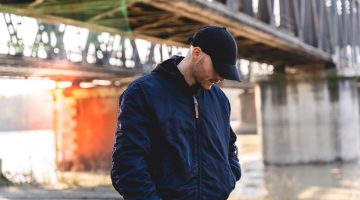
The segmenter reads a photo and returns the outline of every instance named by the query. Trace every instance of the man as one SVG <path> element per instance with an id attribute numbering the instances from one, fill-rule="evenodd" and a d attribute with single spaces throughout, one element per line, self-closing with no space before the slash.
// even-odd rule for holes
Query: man
<path id="1" fill-rule="evenodd" d="M 211 26 L 200 29 L 190 40 L 190 50 L 186 57 L 175 56 L 158 65 L 152 73 L 134 81 L 121 96 L 116 139 L 113 151 L 111 176 L 113 185 L 118 192 L 126 199 L 133 200 L 183 199 L 194 200 L 198 199 L 211 200 L 219 200 L 226 199 L 235 186 L 235 182 L 241 178 L 241 172 L 235 147 L 236 136 L 230 126 L 230 105 L 227 98 L 218 86 L 213 84 L 218 83 L 224 79 L 240 80 L 236 69 L 237 51 L 236 41 L 224 27 Z"/>

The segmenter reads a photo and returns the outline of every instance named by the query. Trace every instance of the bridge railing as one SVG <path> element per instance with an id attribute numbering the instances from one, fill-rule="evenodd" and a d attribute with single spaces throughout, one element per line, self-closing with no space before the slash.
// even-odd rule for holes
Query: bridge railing
<path id="1" fill-rule="evenodd" d="M 331 54 L 333 58 L 340 68 L 346 66 L 350 66 L 360 68 L 360 0 L 212 0 L 216 3 L 224 4 L 230 10 L 237 12 L 242 12 L 263 22 L 274 28 L 292 35 L 305 43 L 315 47 Z"/>

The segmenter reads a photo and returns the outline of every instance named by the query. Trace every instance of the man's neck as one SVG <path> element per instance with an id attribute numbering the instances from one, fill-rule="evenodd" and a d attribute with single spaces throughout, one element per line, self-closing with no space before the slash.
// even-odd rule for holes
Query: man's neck
<path id="1" fill-rule="evenodd" d="M 190 63 L 187 57 L 185 57 L 177 66 L 180 72 L 183 76 L 188 85 L 191 86 L 195 85 L 196 82 L 194 77 L 192 76 Z"/>

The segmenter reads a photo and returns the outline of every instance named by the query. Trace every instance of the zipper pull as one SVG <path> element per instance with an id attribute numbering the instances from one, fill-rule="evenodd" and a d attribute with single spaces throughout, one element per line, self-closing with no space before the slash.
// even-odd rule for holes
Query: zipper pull
<path id="1" fill-rule="evenodd" d="M 199 117 L 198 102 L 194 94 L 193 98 L 194 102 L 195 114 L 196 119 L 200 118 Z"/>

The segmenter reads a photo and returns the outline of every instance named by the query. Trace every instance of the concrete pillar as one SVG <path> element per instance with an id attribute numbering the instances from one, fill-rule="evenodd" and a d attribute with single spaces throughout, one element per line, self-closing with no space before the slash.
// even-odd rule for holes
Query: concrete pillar
<path id="1" fill-rule="evenodd" d="M 275 80 L 258 83 L 255 90 L 257 102 L 258 126 L 259 133 L 263 135 L 263 152 L 264 162 L 268 164 L 288 164 L 325 162 L 329 162 L 337 160 L 348 161 L 358 159 L 360 150 L 359 146 L 360 142 L 359 125 L 359 98 L 355 79 L 318 79 L 286 80 L 285 78 L 281 80 Z"/>
<path id="2" fill-rule="evenodd" d="M 253 89 L 245 89 L 244 92 L 239 95 L 240 105 L 240 117 L 241 127 L 239 133 L 244 134 L 255 134 L 257 133 L 256 128 L 256 115 L 255 106 L 254 93 Z"/>
<path id="3" fill-rule="evenodd" d="M 114 142 L 115 132 L 116 127 L 119 102 L 119 97 L 125 87 L 99 87 L 85 89 L 76 87 L 59 90 L 56 94 L 56 127 L 57 161 L 58 169 L 65 171 L 72 170 L 74 171 L 109 170 L 111 161 L 111 148 Z"/>

